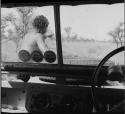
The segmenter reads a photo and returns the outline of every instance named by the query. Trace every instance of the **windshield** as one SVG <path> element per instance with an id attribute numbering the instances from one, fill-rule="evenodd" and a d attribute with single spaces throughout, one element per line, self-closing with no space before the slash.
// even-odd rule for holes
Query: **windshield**
<path id="1" fill-rule="evenodd" d="M 98 4 L 94 5 L 86 5 L 70 6 L 64 5 L 60 6 L 60 14 L 61 34 L 62 48 L 63 62 L 64 64 L 79 65 L 98 65 L 102 58 L 106 56 L 108 53 L 117 48 L 124 45 L 124 4 L 117 4 L 111 5 Z M 2 61 L 11 62 L 16 62 L 45 63 L 49 64 L 50 63 L 57 64 L 57 52 L 56 43 L 55 26 L 54 13 L 53 6 L 37 7 L 28 7 L 24 6 L 26 7 L 1 8 L 1 40 L 1 44 L 2 48 L 1 49 Z M 43 57 L 42 61 L 38 56 L 39 54 L 36 55 L 37 60 L 29 59 L 28 58 L 28 54 L 32 54 L 36 50 L 40 50 L 44 57 L 44 53 L 48 50 L 55 52 L 55 56 L 50 58 L 53 61 L 48 61 Z M 124 52 L 121 52 L 113 57 L 108 61 L 106 65 L 115 64 L 120 64 L 120 65 L 124 64 Z M 37 17 L 43 16 L 48 20 L 48 25 L 46 29 L 38 29 L 43 25 L 37 24 L 41 23 L 40 18 Z M 24 54 L 27 55 L 27 57 L 21 58 L 20 53 L 23 49 L 23 51 L 27 51 L 29 52 Z M 34 25 L 36 17 L 38 19 L 38 23 Z M 49 57 L 53 54 L 48 54 Z M 56 57 L 56 60 L 52 58 Z M 46 26 L 47 24 L 42 24 Z"/>
<path id="2" fill-rule="evenodd" d="M 17 62 L 42 63 L 57 63 L 57 59 L 56 54 L 57 54 L 56 49 L 55 32 L 55 28 L 54 13 L 53 6 L 37 7 L 30 7 L 27 6 L 23 7 L 3 8 L 1 8 L 1 17 L 2 22 L 1 27 L 2 35 L 2 61 L 11 62 Z M 52 55 L 54 53 L 54 60 L 52 57 L 48 59 L 48 55 Z M 48 51 L 50 51 L 50 49 L 53 53 L 45 53 Z M 44 57 L 46 54 L 46 58 Z"/>
<path id="3" fill-rule="evenodd" d="M 77 64 L 92 65 L 96 65 L 110 52 L 119 47 L 124 45 L 124 4 L 119 4 L 107 5 L 101 4 L 98 4 L 94 5 L 87 5 L 71 6 L 67 6 L 65 5 L 61 6 L 61 26 L 62 42 L 63 56 L 64 64 Z M 124 64 L 124 52 L 121 52 L 110 59 L 107 63 L 107 65 L 112 64 Z"/>

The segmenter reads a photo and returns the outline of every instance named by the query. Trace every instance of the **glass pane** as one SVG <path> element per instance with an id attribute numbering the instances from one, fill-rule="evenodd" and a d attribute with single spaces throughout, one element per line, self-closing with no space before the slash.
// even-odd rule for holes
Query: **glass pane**
<path id="1" fill-rule="evenodd" d="M 37 7 L 25 7 L 27 6 L 23 7 L 3 8 L 1 8 L 1 33 L 2 46 L 1 51 L 2 57 L 2 61 L 11 62 L 19 62 L 46 63 L 57 63 L 56 56 L 57 53 L 55 35 L 55 28 L 54 13 L 53 6 Z M 51 52 L 48 52 L 48 50 L 51 50 Z"/>
<path id="2" fill-rule="evenodd" d="M 96 65 L 110 52 L 119 47 L 124 45 L 124 36 L 125 38 L 124 31 L 124 4 L 119 4 L 107 5 L 103 4 L 83 5 L 73 6 L 69 6 L 65 5 L 61 6 L 61 12 L 60 10 L 61 16 L 61 28 L 62 42 L 63 58 L 64 64 L 86 65 Z M 117 55 L 114 60 L 114 57 L 108 61 L 106 65 L 113 64 L 124 64 L 124 52 L 121 52 L 123 53 Z"/>

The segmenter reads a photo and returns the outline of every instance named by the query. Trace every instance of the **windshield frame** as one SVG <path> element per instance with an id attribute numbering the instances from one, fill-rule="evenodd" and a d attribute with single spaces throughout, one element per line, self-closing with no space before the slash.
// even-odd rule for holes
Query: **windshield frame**
<path id="1" fill-rule="evenodd" d="M 1 7 L 11 8 L 13 7 L 28 6 L 41 6 L 39 7 L 46 6 L 53 6 L 54 10 L 54 14 L 55 28 L 56 43 L 57 51 L 57 66 L 61 67 L 61 66 L 65 66 L 65 65 L 68 66 L 68 65 L 69 64 L 66 64 L 64 65 L 63 60 L 62 48 L 61 33 L 60 17 L 60 6 L 62 5 L 66 5 L 75 6 L 79 5 L 94 4 L 111 4 L 120 3 L 124 3 L 124 0 L 99 0 L 100 1 L 92 0 L 76 1 L 73 2 L 69 1 L 63 2 L 65 1 L 56 2 L 58 1 L 50 2 L 47 1 L 43 3 L 38 0 L 36 2 L 35 0 L 31 2 L 32 1 L 27 1 L 25 4 L 23 1 L 17 2 L 17 3 L 12 0 L 13 1 L 9 1 L 9 2 L 4 0 L 4 1 L 1 2 Z M 88 66 L 86 65 L 73 65 L 75 66 Z M 71 65 L 69 65 L 69 66 L 73 66 Z"/>

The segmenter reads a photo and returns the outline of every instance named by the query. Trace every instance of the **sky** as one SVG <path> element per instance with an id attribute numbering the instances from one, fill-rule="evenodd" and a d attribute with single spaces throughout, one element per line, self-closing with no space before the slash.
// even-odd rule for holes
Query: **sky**
<path id="1" fill-rule="evenodd" d="M 67 25 L 72 27 L 74 32 L 75 32 L 81 36 L 87 38 L 93 38 L 97 40 L 108 40 L 110 38 L 108 34 L 107 33 L 111 30 L 112 30 L 116 27 L 117 27 L 120 22 L 124 22 L 124 5 L 122 4 L 116 4 L 114 5 L 87 5 L 75 7 L 70 6 L 64 7 L 66 6 L 61 7 L 61 21 L 63 26 L 62 28 L 66 26 Z"/>
<path id="2" fill-rule="evenodd" d="M 77 33 L 79 37 L 88 38 L 92 38 L 96 40 L 107 40 L 111 39 L 111 36 L 108 35 L 108 32 L 115 29 L 119 24 L 120 22 L 124 22 L 124 4 L 120 4 L 108 5 L 101 4 L 99 5 L 88 5 L 70 6 L 61 6 L 60 10 L 61 22 L 61 29 L 63 34 L 65 33 L 64 30 L 65 27 L 71 27 L 72 29 L 72 33 Z M 51 6 L 46 6 L 44 7 L 40 7 L 35 9 L 33 13 L 33 18 L 32 16 L 31 20 L 37 15 L 43 14 L 44 15 L 47 17 L 50 23 L 50 27 L 54 32 L 55 28 L 54 21 L 54 16 L 53 7 Z M 5 9 L 1 9 L 1 16 L 5 16 L 9 13 L 11 12 L 12 13 L 18 18 L 19 18 L 19 16 L 15 10 L 11 8 L 12 9 L 3 8 Z"/>

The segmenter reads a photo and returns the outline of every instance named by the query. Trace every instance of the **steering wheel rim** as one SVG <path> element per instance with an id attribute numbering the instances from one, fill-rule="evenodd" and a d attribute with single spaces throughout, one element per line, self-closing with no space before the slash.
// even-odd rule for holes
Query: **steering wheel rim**
<path id="1" fill-rule="evenodd" d="M 95 109 L 98 110 L 99 108 L 96 102 L 97 102 L 96 99 L 97 98 L 96 95 L 95 88 L 96 90 L 96 85 L 98 81 L 98 75 L 101 68 L 107 61 L 107 60 L 116 54 L 125 50 L 125 46 L 123 46 L 121 47 L 116 49 L 112 51 L 103 58 L 96 68 L 94 73 L 92 77 L 92 90 L 93 104 Z"/>

